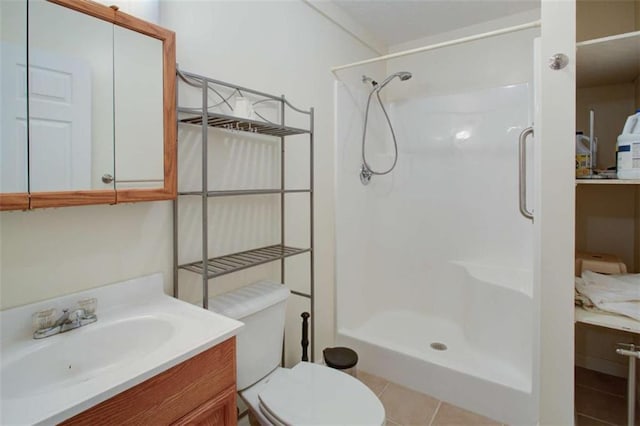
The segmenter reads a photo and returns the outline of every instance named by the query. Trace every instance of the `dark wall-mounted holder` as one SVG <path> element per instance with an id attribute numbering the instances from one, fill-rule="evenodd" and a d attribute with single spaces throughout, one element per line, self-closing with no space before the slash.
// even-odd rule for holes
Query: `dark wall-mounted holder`
<path id="1" fill-rule="evenodd" d="M 309 327 L 308 320 L 311 315 L 307 312 L 302 312 L 301 316 L 303 320 L 302 323 L 302 337 L 301 341 L 302 351 L 302 361 L 309 361 L 308 352 L 309 341 L 308 337 L 308 333 Z"/>

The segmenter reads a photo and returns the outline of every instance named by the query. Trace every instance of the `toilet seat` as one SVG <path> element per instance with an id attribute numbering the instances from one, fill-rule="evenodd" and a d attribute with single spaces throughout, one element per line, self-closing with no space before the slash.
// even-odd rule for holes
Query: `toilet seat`
<path id="1" fill-rule="evenodd" d="M 385 413 L 382 404 L 372 391 L 359 381 L 346 374 L 324 366 L 305 362 L 301 362 L 291 369 L 277 369 L 266 378 L 253 386 L 255 390 L 248 389 L 242 392 L 243 398 L 270 423 L 277 425 L 309 425 L 313 424 L 348 425 L 384 425 Z"/>

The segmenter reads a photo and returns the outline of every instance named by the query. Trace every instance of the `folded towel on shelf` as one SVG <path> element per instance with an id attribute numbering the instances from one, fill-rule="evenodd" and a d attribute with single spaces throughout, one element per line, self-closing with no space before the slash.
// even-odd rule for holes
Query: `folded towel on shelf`
<path id="1" fill-rule="evenodd" d="M 575 289 L 574 298 L 574 304 L 577 306 L 584 307 L 582 308 L 589 309 L 593 308 L 597 309 L 591 300 L 586 296 L 578 292 L 577 288 L 573 288 Z M 576 277 L 575 279 L 576 287 L 578 286 L 578 283 L 582 281 L 582 278 Z"/>
<path id="2" fill-rule="evenodd" d="M 582 278 L 575 278 L 576 300 L 576 304 L 584 307 L 588 309 L 595 307 L 603 311 L 614 313 L 630 317 L 636 320 L 640 321 L 640 274 L 603 275 L 590 271 L 583 271 Z"/>
<path id="3" fill-rule="evenodd" d="M 594 305 L 594 304 L 588 297 L 578 292 L 578 290 L 574 287 L 575 294 L 574 295 L 574 299 L 575 305 L 580 307 L 585 310 L 590 312 L 601 313 L 606 313 L 601 309 Z M 575 279 L 575 283 L 582 282 L 582 278 L 576 277 Z"/>

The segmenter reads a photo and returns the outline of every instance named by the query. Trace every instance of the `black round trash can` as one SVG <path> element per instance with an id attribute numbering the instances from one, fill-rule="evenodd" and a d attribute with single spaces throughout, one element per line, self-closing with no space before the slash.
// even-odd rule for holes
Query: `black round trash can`
<path id="1" fill-rule="evenodd" d="M 332 368 L 340 370 L 355 377 L 356 375 L 356 367 L 358 360 L 358 354 L 353 350 L 346 347 L 336 347 L 332 348 L 325 348 L 323 351 L 324 360 L 326 365 Z"/>

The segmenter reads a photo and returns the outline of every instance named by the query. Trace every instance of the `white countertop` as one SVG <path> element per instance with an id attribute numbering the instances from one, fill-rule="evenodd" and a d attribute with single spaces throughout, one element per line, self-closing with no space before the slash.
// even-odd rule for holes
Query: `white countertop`
<path id="1" fill-rule="evenodd" d="M 161 273 L 139 278 L 0 312 L 1 339 L 0 356 L 0 423 L 4 425 L 25 424 L 56 424 L 152 377 L 230 338 L 242 327 L 242 323 L 178 300 L 164 294 Z M 89 296 L 98 298 L 97 322 L 65 333 L 38 340 L 32 339 L 31 314 L 54 306 L 60 311 Z"/>

